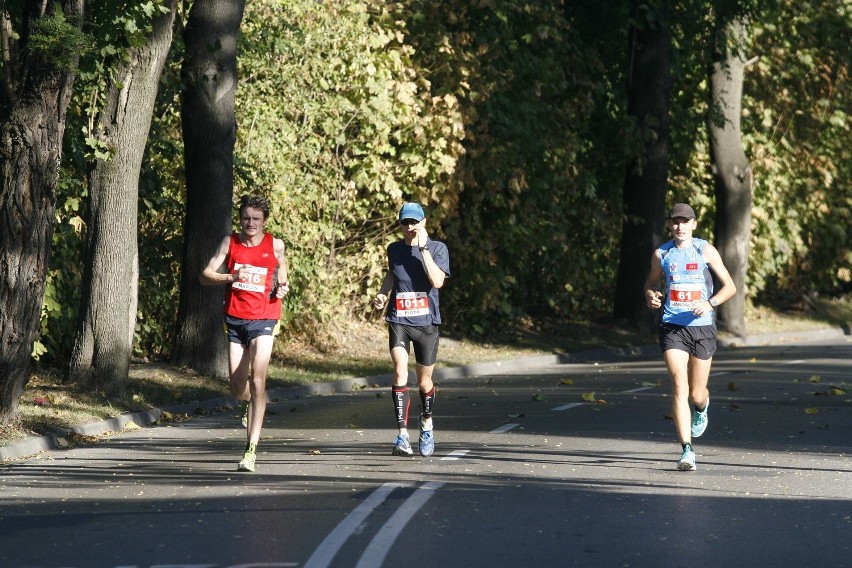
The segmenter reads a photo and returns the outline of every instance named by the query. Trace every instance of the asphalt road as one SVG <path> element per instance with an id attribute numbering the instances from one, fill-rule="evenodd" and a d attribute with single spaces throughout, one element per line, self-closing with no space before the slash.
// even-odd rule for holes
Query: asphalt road
<path id="1" fill-rule="evenodd" d="M 852 566 L 852 339 L 844 336 L 797 344 L 720 350 L 713 364 L 709 431 L 695 442 L 699 470 L 681 473 L 674 467 L 680 452 L 671 423 L 668 379 L 659 354 L 550 365 L 439 382 L 435 410 L 436 452 L 431 458 L 390 456 L 390 445 L 395 435 L 389 388 L 369 388 L 338 394 L 272 402 L 254 475 L 236 472 L 245 437 L 234 412 L 221 412 L 111 437 L 93 445 L 49 453 L 0 466 L 0 567 L 308 567 L 583 566 L 607 567 L 744 566 Z"/>

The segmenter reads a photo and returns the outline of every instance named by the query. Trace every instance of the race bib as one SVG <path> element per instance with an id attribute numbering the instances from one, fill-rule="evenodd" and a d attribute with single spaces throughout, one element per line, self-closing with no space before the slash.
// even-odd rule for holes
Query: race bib
<path id="1" fill-rule="evenodd" d="M 429 315 L 429 300 L 427 292 L 398 292 L 395 297 L 396 307 L 396 315 L 399 317 L 408 317 Z"/>
<path id="2" fill-rule="evenodd" d="M 239 281 L 233 283 L 231 288 L 254 292 L 265 293 L 268 274 L 268 268 L 264 267 L 258 267 L 247 265 L 235 264 L 234 269 L 238 270 L 242 269 L 242 276 Z"/>
<path id="3" fill-rule="evenodd" d="M 702 290 L 701 284 L 695 283 L 679 283 L 671 283 L 669 290 L 669 299 L 670 307 L 675 308 L 692 308 L 693 303 L 701 300 Z"/>

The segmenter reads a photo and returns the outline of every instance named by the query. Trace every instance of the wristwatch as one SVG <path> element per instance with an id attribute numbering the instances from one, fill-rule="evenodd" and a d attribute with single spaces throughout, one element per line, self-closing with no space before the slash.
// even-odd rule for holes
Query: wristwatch
<path id="1" fill-rule="evenodd" d="M 428 243 L 427 243 L 422 246 L 419 247 L 419 249 L 422 253 L 422 251 L 427 251 L 429 250 L 428 245 Z"/>
<path id="2" fill-rule="evenodd" d="M 710 298 L 709 301 L 710 305 L 715 309 L 718 305 L 718 301 L 714 298 Z"/>

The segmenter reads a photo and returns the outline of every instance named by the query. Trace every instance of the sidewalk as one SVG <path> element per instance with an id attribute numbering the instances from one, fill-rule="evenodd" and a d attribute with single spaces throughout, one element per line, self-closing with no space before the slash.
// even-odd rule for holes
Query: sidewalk
<path id="1" fill-rule="evenodd" d="M 130 422 L 138 426 L 148 426 L 160 420 L 164 413 L 194 415 L 198 413 L 207 413 L 235 408 L 235 400 L 229 396 L 202 401 L 195 401 L 159 409 L 128 413 L 98 421 L 75 426 L 66 430 L 42 436 L 35 436 L 0 447 L 0 462 L 32 456 L 45 451 L 69 448 L 67 437 L 72 434 L 95 436 L 111 432 L 122 432 Z M 653 344 L 640 347 L 626 348 L 602 348 L 574 353 L 544 355 L 510 360 L 489 362 L 457 367 L 437 368 L 433 375 L 436 380 L 449 380 L 480 375 L 529 369 L 551 365 L 611 359 L 617 357 L 637 356 L 644 357 L 659 355 L 659 345 Z M 392 373 L 369 377 L 345 379 L 332 382 L 273 389 L 266 392 L 269 400 L 278 400 L 350 392 L 354 389 L 377 386 L 388 387 L 392 384 Z M 718 345 L 722 349 L 804 341 L 852 335 L 848 326 L 762 335 L 743 338 L 718 338 Z"/>

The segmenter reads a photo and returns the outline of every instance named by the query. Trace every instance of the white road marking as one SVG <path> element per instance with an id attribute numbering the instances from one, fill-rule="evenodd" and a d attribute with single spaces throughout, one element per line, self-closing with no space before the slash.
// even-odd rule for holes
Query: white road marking
<path id="1" fill-rule="evenodd" d="M 448 461 L 457 460 L 466 455 L 471 450 L 457 450 L 440 459 L 443 461 Z"/>
<path id="2" fill-rule="evenodd" d="M 509 424 L 505 424 L 489 432 L 491 434 L 497 434 L 506 432 L 520 425 L 516 423 L 511 423 Z"/>
<path id="3" fill-rule="evenodd" d="M 788 361 L 776 364 L 779 366 L 794 365 L 801 364 L 806 362 L 806 360 L 791 360 L 793 361 Z"/>
<path id="4" fill-rule="evenodd" d="M 585 404 L 583 403 L 567 403 L 569 404 L 561 405 L 550 410 L 554 411 L 558 411 L 567 410 L 576 407 L 582 406 Z"/>
<path id="5" fill-rule="evenodd" d="M 416 490 L 399 508 L 388 520 L 375 536 L 365 550 L 355 568 L 374 568 L 382 566 L 383 562 L 389 551 L 404 528 L 417 512 L 434 494 L 444 484 L 440 482 L 427 482 Z"/>
<path id="6" fill-rule="evenodd" d="M 644 387 L 639 387 L 632 389 L 622 391 L 622 394 L 624 394 L 640 392 L 657 388 L 656 386 L 642 386 Z"/>
<path id="7" fill-rule="evenodd" d="M 325 568 L 329 566 L 334 557 L 345 542 L 358 528 L 367 517 L 396 489 L 407 485 L 402 483 L 385 483 L 377 489 L 335 527 L 320 544 L 305 564 L 305 568 Z"/>

